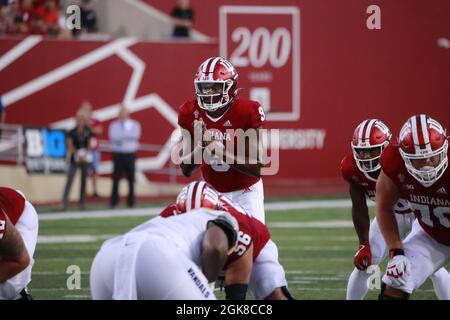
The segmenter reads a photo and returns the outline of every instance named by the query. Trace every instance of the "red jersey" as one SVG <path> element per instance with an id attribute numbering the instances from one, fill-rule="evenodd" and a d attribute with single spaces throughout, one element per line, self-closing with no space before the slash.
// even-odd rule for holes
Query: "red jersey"
<path id="1" fill-rule="evenodd" d="M 366 195 L 370 200 L 375 201 L 376 189 L 376 182 L 377 180 L 365 172 L 362 172 L 358 167 L 352 153 L 351 152 L 342 159 L 341 165 L 341 172 L 344 179 L 348 182 L 360 188 Z M 394 208 L 394 212 L 398 214 L 407 214 L 412 212 L 410 204 L 405 199 L 400 199 Z"/>
<path id="2" fill-rule="evenodd" d="M 414 177 L 410 175 L 405 166 L 404 161 L 400 154 L 398 145 L 389 145 L 383 152 L 381 159 L 382 170 L 387 174 L 396 185 L 401 193 L 401 196 L 409 201 L 422 228 L 433 238 L 437 241 L 445 245 L 450 246 L 450 173 L 448 167 L 439 180 L 429 187 L 425 187 L 417 181 Z"/>
<path id="3" fill-rule="evenodd" d="M 202 119 L 207 129 L 213 129 L 219 132 L 213 135 L 213 139 L 220 140 L 226 147 L 226 141 L 230 140 L 234 138 L 227 130 L 231 129 L 235 130 L 240 129 L 245 130 L 261 127 L 265 121 L 265 116 L 262 108 L 259 103 L 251 100 L 236 98 L 224 115 L 218 118 L 214 119 L 207 115 L 205 111 L 199 107 L 196 100 L 189 101 L 181 106 L 179 110 L 178 123 L 180 127 L 189 131 L 193 135 L 193 121 Z M 209 164 L 201 163 L 201 170 L 204 180 L 210 184 L 220 192 L 230 192 L 247 188 L 261 179 L 240 172 L 225 163 L 221 164 Z M 238 148 L 235 145 L 235 155 Z"/>
<path id="4" fill-rule="evenodd" d="M 0 212 L 7 215 L 14 226 L 21 216 L 24 210 L 26 200 L 20 193 L 13 189 L 6 187 L 0 187 Z"/>
<path id="5" fill-rule="evenodd" d="M 224 196 L 219 196 L 223 206 L 223 209 L 231 214 L 238 220 L 239 228 L 238 243 L 233 253 L 229 256 L 224 269 L 231 263 L 241 257 L 248 249 L 253 242 L 253 262 L 270 239 L 270 234 L 266 226 L 258 220 L 247 214 L 243 208 L 232 203 L 229 199 Z M 175 204 L 171 204 L 160 213 L 160 216 L 165 218 L 176 214 Z"/>

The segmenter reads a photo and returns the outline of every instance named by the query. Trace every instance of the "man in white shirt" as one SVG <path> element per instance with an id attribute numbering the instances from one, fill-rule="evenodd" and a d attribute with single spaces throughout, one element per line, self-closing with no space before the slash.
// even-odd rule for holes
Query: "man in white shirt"
<path id="1" fill-rule="evenodd" d="M 141 127 L 138 121 L 129 118 L 129 113 L 125 107 L 121 107 L 119 111 L 119 119 L 112 122 L 109 128 L 109 138 L 111 142 L 113 154 L 113 163 L 114 167 L 113 172 L 113 183 L 110 204 L 113 209 L 116 206 L 119 200 L 118 193 L 119 181 L 123 172 L 125 172 L 127 177 L 129 188 L 127 203 L 128 207 L 133 207 L 135 202 L 134 188 L 135 172 L 135 163 L 136 153 L 139 146 L 139 140 L 141 133 Z"/>

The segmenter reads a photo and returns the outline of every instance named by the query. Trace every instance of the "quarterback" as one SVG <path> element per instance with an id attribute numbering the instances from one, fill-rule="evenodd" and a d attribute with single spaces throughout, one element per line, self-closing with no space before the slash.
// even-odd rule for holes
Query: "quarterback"
<path id="1" fill-rule="evenodd" d="M 92 264 L 90 276 L 90 286 L 93 299 L 104 300 L 215 300 L 214 294 L 209 288 L 208 283 L 216 280 L 226 261 L 228 256 L 234 249 L 239 231 L 236 219 L 226 212 L 198 209 L 187 215 L 180 215 L 167 218 L 157 217 L 149 220 L 126 233 L 106 241 L 96 255 Z"/>
<path id="2" fill-rule="evenodd" d="M 225 268 L 225 291 L 227 299 L 245 299 L 247 287 L 255 299 L 282 300 L 293 299 L 288 290 L 284 270 L 278 260 L 278 250 L 275 244 L 271 239 L 267 227 L 258 220 L 254 218 L 241 207 L 235 204 L 224 196 L 219 194 L 214 188 L 203 181 L 195 181 L 184 187 L 178 196 L 174 205 L 170 205 L 159 215 L 166 217 L 182 214 L 198 208 L 205 208 L 213 210 L 223 210 L 230 213 L 238 221 L 239 227 L 238 243 L 233 253 L 229 255 Z"/>
<path id="3" fill-rule="evenodd" d="M 210 184 L 217 190 L 242 207 L 248 212 L 256 212 L 255 217 L 264 223 L 264 196 L 261 175 L 262 164 L 260 148 L 260 140 L 261 130 L 266 118 L 263 108 L 258 102 L 236 97 L 238 73 L 230 62 L 220 57 L 212 57 L 205 60 L 199 67 L 194 80 L 196 99 L 184 103 L 179 109 L 178 124 L 183 130 L 183 139 L 182 144 L 183 154 L 180 166 L 184 175 L 189 177 L 200 167 L 204 180 Z M 238 131 L 249 135 L 248 143 L 243 139 L 239 139 Z M 204 159 L 204 148 L 209 152 L 210 158 Z M 233 150 L 227 150 L 230 143 L 234 146 Z M 244 147 L 238 145 L 244 143 Z"/>

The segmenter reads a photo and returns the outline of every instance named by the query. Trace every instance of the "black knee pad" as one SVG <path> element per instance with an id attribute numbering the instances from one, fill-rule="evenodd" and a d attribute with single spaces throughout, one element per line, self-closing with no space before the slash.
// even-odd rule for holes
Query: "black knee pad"
<path id="1" fill-rule="evenodd" d="M 385 294 L 386 285 L 383 281 L 381 287 L 381 291 L 378 297 L 379 300 L 408 300 L 410 296 L 411 295 L 402 291 L 403 297 L 399 298 L 397 297 L 393 297 Z"/>
<path id="2" fill-rule="evenodd" d="M 289 301 L 290 300 L 295 300 L 295 299 L 290 293 L 287 287 L 286 286 L 282 286 L 284 287 L 281 287 L 281 289 L 283 293 Z"/>

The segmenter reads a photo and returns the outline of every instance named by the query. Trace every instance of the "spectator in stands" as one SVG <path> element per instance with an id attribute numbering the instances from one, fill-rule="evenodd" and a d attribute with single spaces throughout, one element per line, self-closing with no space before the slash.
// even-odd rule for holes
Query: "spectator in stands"
<path id="1" fill-rule="evenodd" d="M 127 201 L 128 207 L 133 207 L 135 203 L 134 187 L 135 173 L 135 164 L 136 154 L 139 144 L 139 140 L 141 133 L 140 123 L 129 118 L 129 114 L 126 108 L 122 106 L 119 111 L 119 119 L 112 122 L 109 128 L 109 138 L 111 142 L 113 154 L 113 181 L 112 192 L 110 202 L 111 207 L 114 208 L 118 203 L 118 193 L 119 181 L 123 172 L 125 172 L 127 177 L 129 189 L 128 197 Z"/>
<path id="2" fill-rule="evenodd" d="M 97 186 L 97 174 L 99 163 L 100 165 L 101 156 L 98 139 L 103 132 L 103 127 L 99 120 L 95 119 L 92 115 L 92 106 L 90 102 L 84 101 L 81 106 L 81 110 L 85 115 L 88 120 L 88 125 L 92 132 L 91 143 L 92 157 L 92 161 L 88 169 L 88 176 L 91 177 L 93 189 L 93 197 L 98 198 L 99 196 Z"/>
<path id="3" fill-rule="evenodd" d="M 1 31 L 0 32 L 12 35 L 22 34 L 26 34 L 28 30 L 26 23 L 24 22 L 23 15 L 20 10 L 19 4 L 16 0 L 12 0 L 8 6 L 3 7 L 1 11 L 2 11 L 0 21 L 0 27 Z"/>
<path id="4" fill-rule="evenodd" d="M 173 31 L 172 36 L 176 38 L 186 38 L 190 37 L 190 30 L 192 27 L 194 17 L 194 13 L 190 5 L 190 0 L 178 0 L 176 5 L 173 9 L 171 13 L 172 21 L 174 27 Z"/>
<path id="5" fill-rule="evenodd" d="M 87 171 L 90 162 L 92 162 L 91 144 L 92 132 L 88 125 L 88 120 L 85 114 L 82 110 L 78 110 L 76 117 L 76 126 L 74 129 L 70 130 L 68 134 L 67 145 L 70 156 L 70 160 L 66 183 L 63 196 L 63 202 L 64 210 L 67 209 L 70 191 L 76 171 L 79 167 L 81 171 L 80 196 L 79 201 L 80 209 L 84 209 L 85 205 L 85 195 Z"/>
<path id="6" fill-rule="evenodd" d="M 59 12 L 55 2 L 55 0 L 47 0 L 36 8 L 36 14 L 37 16 L 42 19 L 43 27 L 44 31 L 47 35 L 56 37 L 60 33 L 59 18 Z M 37 20 L 40 21 L 40 19 Z"/>

